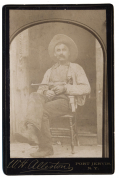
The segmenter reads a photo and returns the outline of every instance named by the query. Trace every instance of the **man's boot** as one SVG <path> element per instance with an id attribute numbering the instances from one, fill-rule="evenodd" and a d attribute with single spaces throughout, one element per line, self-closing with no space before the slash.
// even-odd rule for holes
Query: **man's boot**
<path id="1" fill-rule="evenodd" d="M 34 158 L 42 158 L 53 155 L 54 154 L 52 145 L 51 147 L 41 148 L 38 149 L 37 152 L 29 154 Z"/>
<path id="2" fill-rule="evenodd" d="M 36 129 L 38 129 L 33 126 L 34 125 L 28 124 L 26 129 L 19 133 L 15 133 L 15 135 L 14 135 L 16 140 L 19 142 L 23 143 L 27 143 L 33 146 L 35 145 L 39 145 L 38 138 L 36 134 Z"/>

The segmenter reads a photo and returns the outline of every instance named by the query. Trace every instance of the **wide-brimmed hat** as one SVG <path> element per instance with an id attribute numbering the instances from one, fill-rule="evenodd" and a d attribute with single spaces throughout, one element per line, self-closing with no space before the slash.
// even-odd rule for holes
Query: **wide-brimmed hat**
<path id="1" fill-rule="evenodd" d="M 70 51 L 70 55 L 69 60 L 70 61 L 72 62 L 76 60 L 78 56 L 78 50 L 77 46 L 73 40 L 69 37 L 63 34 L 58 34 L 54 36 L 50 43 L 48 47 L 48 51 L 51 59 L 54 60 L 55 60 L 54 51 L 55 47 L 58 43 L 62 43 L 68 46 Z"/>

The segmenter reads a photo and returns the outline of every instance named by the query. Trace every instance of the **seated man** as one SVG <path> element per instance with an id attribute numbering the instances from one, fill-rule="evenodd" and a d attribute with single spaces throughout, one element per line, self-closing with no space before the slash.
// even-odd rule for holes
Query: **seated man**
<path id="1" fill-rule="evenodd" d="M 88 80 L 84 71 L 80 65 L 71 62 L 75 61 L 78 55 L 78 50 L 76 45 L 72 39 L 67 36 L 62 34 L 59 34 L 54 36 L 50 43 L 48 49 L 51 59 L 57 60 L 56 64 L 46 71 L 43 80 L 38 89 L 36 93 L 32 93 L 30 96 L 28 106 L 27 114 L 25 122 L 25 133 L 23 132 L 22 134 L 27 140 L 30 144 L 33 143 L 37 144 L 40 148 L 36 152 L 31 154 L 32 157 L 43 157 L 54 154 L 53 153 L 52 141 L 51 137 L 49 123 L 49 118 L 53 119 L 53 118 L 57 119 L 60 116 L 67 114 L 70 110 L 69 100 L 68 95 L 76 95 L 78 105 L 84 105 L 86 96 L 90 91 L 90 86 Z"/>

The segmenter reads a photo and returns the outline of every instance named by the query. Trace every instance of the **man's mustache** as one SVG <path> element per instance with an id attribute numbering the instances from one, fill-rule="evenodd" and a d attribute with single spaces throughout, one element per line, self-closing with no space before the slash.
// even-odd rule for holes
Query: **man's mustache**
<path id="1" fill-rule="evenodd" d="M 61 55 L 58 56 L 61 57 L 65 58 L 65 56 L 61 54 Z"/>

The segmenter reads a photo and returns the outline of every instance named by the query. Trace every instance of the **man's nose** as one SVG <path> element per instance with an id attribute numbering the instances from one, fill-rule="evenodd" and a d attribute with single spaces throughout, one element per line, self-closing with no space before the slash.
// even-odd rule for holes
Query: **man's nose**
<path id="1" fill-rule="evenodd" d="M 60 54 L 63 54 L 63 52 L 64 51 L 60 50 Z"/>

